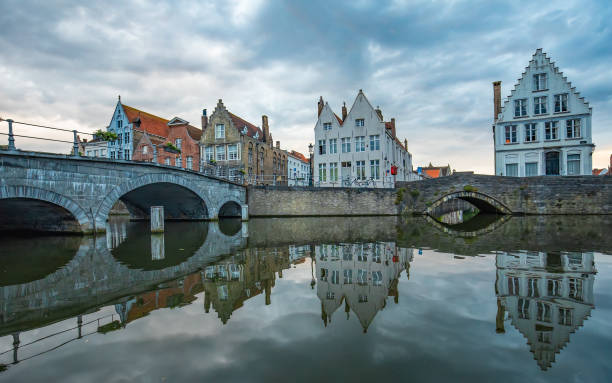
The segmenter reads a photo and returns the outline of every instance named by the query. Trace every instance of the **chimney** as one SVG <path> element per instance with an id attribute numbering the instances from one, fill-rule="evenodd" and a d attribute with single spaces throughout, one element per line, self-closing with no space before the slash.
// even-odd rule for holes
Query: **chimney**
<path id="1" fill-rule="evenodd" d="M 494 112 L 494 122 L 497 122 L 498 116 L 501 111 L 501 81 L 495 81 L 494 83 L 493 81 Z"/>
<path id="2" fill-rule="evenodd" d="M 378 105 L 377 108 L 375 110 L 379 117 L 380 117 L 381 121 L 384 121 L 383 117 L 382 112 L 379 107 Z"/>
<path id="3" fill-rule="evenodd" d="M 396 138 L 396 131 L 395 122 L 395 118 L 391 118 L 391 129 L 392 137 L 395 138 Z"/>
<path id="4" fill-rule="evenodd" d="M 202 128 L 203 133 L 206 130 L 208 122 L 207 114 L 207 110 L 205 109 L 203 109 L 201 120 Z"/>
<path id="5" fill-rule="evenodd" d="M 320 96 L 320 98 L 318 102 L 318 115 L 319 117 L 321 113 L 324 106 L 324 104 L 322 96 Z"/>
<path id="6" fill-rule="evenodd" d="M 347 114 L 347 110 L 345 102 L 343 102 L 342 111 L 342 121 L 344 122 L 346 120 Z"/>
<path id="7" fill-rule="evenodd" d="M 280 141 L 276 141 L 276 148 L 279 149 L 280 149 Z"/>
<path id="8" fill-rule="evenodd" d="M 270 141 L 270 134 L 268 122 L 268 118 L 266 115 L 262 115 L 262 123 L 263 137 L 263 141 L 268 143 L 271 147 L 272 145 L 272 143 Z"/>
<path id="9" fill-rule="evenodd" d="M 404 147 L 407 152 L 408 150 L 408 142 L 406 138 L 404 141 Z"/>

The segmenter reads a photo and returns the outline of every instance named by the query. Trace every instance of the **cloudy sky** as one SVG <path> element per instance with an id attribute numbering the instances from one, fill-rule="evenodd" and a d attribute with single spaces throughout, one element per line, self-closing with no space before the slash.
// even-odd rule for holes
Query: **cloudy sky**
<path id="1" fill-rule="evenodd" d="M 493 173 L 492 120 L 492 81 L 502 80 L 502 95 L 506 97 L 536 49 L 541 46 L 593 106 L 593 140 L 597 146 L 593 158 L 594 167 L 606 166 L 612 150 L 612 8 L 608 0 L 547 2 L 517 1 L 375 1 L 359 0 L 331 2 L 325 0 L 295 1 L 232 0 L 215 2 L 193 1 L 107 1 L 101 2 L 3 0 L 0 4 L 0 117 L 92 132 L 108 125 L 119 93 L 126 104 L 166 118 L 180 116 L 198 127 L 202 108 L 213 109 L 220 97 L 231 111 L 260 126 L 261 114 L 268 114 L 274 139 L 280 140 L 284 148 L 307 152 L 307 144 L 313 141 L 317 99 L 321 94 L 339 114 L 342 102 L 352 103 L 358 90 L 362 88 L 373 105 L 381 106 L 385 119 L 396 117 L 399 137 L 407 137 L 415 165 L 450 163 L 454 169 Z M 22 139 L 17 140 L 21 149 L 68 150 L 65 145 Z M 70 134 L 44 132 L 49 137 L 71 139 Z M 18 126 L 17 134 L 38 133 Z M 7 130 L 6 122 L 1 122 L 0 133 Z M 0 136 L 0 143 L 6 143 L 6 136 Z"/>

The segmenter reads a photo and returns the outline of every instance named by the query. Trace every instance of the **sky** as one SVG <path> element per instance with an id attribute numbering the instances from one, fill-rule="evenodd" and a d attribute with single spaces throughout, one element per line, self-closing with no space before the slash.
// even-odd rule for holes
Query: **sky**
<path id="1" fill-rule="evenodd" d="M 259 126 L 262 114 L 269 115 L 271 133 L 284 149 L 308 153 L 307 145 L 313 141 L 319 95 L 340 115 L 342 102 L 350 106 L 361 88 L 371 103 L 381 108 L 386 121 L 395 116 L 398 136 L 407 139 L 414 165 L 447 164 L 459 171 L 493 172 L 492 114 L 492 81 L 502 80 L 502 97 L 507 97 L 537 48 L 541 47 L 593 107 L 593 166 L 601 168 L 608 165 L 612 146 L 612 4 L 609 0 L 593 1 L 441 1 L 264 1 L 260 0 L 194 1 L 40 1 L 3 0 L 0 4 L 0 117 L 87 132 L 105 128 L 109 123 L 119 94 L 123 103 L 168 119 L 178 116 L 199 127 L 202 109 L 213 110 L 220 98 L 231 112 Z M 70 145 L 17 137 L 18 149 L 68 152 Z M 15 126 L 16 134 L 71 140 L 70 133 Z M 0 133 L 7 133 L 7 122 L 0 122 Z M 7 137 L 0 134 L 0 144 L 6 144 Z"/>

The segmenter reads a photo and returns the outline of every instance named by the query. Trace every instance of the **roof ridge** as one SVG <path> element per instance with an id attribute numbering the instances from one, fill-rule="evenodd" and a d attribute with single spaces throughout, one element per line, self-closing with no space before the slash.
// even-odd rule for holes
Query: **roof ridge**
<path id="1" fill-rule="evenodd" d="M 237 115 L 233 113 L 228 110 L 227 112 L 232 116 L 238 119 L 255 127 L 259 128 L 258 126 Z M 239 128 L 238 126 L 237 128 Z"/>
<path id="2" fill-rule="evenodd" d="M 143 111 L 139 109 L 122 103 L 123 104 L 121 104 L 123 108 L 129 108 L 139 113 L 141 113 L 157 119 L 162 120 L 166 123 L 170 121 L 166 119 L 150 113 Z"/>

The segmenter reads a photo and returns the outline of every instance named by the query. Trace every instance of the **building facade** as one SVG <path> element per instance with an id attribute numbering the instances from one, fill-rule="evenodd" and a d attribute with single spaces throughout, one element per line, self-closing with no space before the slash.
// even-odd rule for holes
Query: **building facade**
<path id="1" fill-rule="evenodd" d="M 203 172 L 237 181 L 244 180 L 247 184 L 287 185 L 287 152 L 280 148 L 280 140 L 274 146 L 268 123 L 268 116 L 262 116 L 262 129 L 228 111 L 220 99 L 209 119 L 203 109 L 202 123 L 201 154 L 201 161 Z"/>
<path id="2" fill-rule="evenodd" d="M 308 186 L 310 179 L 311 175 L 310 170 L 310 163 L 308 159 L 301 153 L 294 151 L 288 153 L 287 159 L 288 163 L 287 170 L 288 168 L 288 186 Z"/>
<path id="3" fill-rule="evenodd" d="M 318 104 L 318 118 L 315 128 L 315 143 L 313 167 L 315 186 L 379 187 L 394 187 L 394 181 L 412 181 L 412 156 L 407 150 L 407 140 L 402 144 L 396 135 L 395 119 L 385 123 L 381 110 L 372 106 L 361 89 L 348 113 L 345 104 L 342 108 L 342 118 L 336 115 L 328 104 L 320 98 Z"/>
<path id="4" fill-rule="evenodd" d="M 201 130 L 192 126 L 186 121 L 177 117 L 170 120 L 154 115 L 121 103 L 120 97 L 107 130 L 117 134 L 117 140 L 108 142 L 107 157 L 111 159 L 119 159 L 150 162 L 180 167 L 186 169 L 199 171 L 200 148 L 199 144 L 202 134 Z"/>
<path id="5" fill-rule="evenodd" d="M 508 98 L 501 105 L 501 81 L 494 82 L 494 123 L 493 128 L 495 155 L 495 175 L 512 176 L 569 175 L 590 175 L 592 171 L 592 154 L 593 150 L 591 121 L 592 109 L 550 59 L 538 48 Z"/>
<path id="6" fill-rule="evenodd" d="M 108 143 L 109 142 L 95 137 L 92 140 L 82 139 L 77 135 L 78 148 L 79 148 L 80 155 L 91 157 L 107 158 Z"/>

